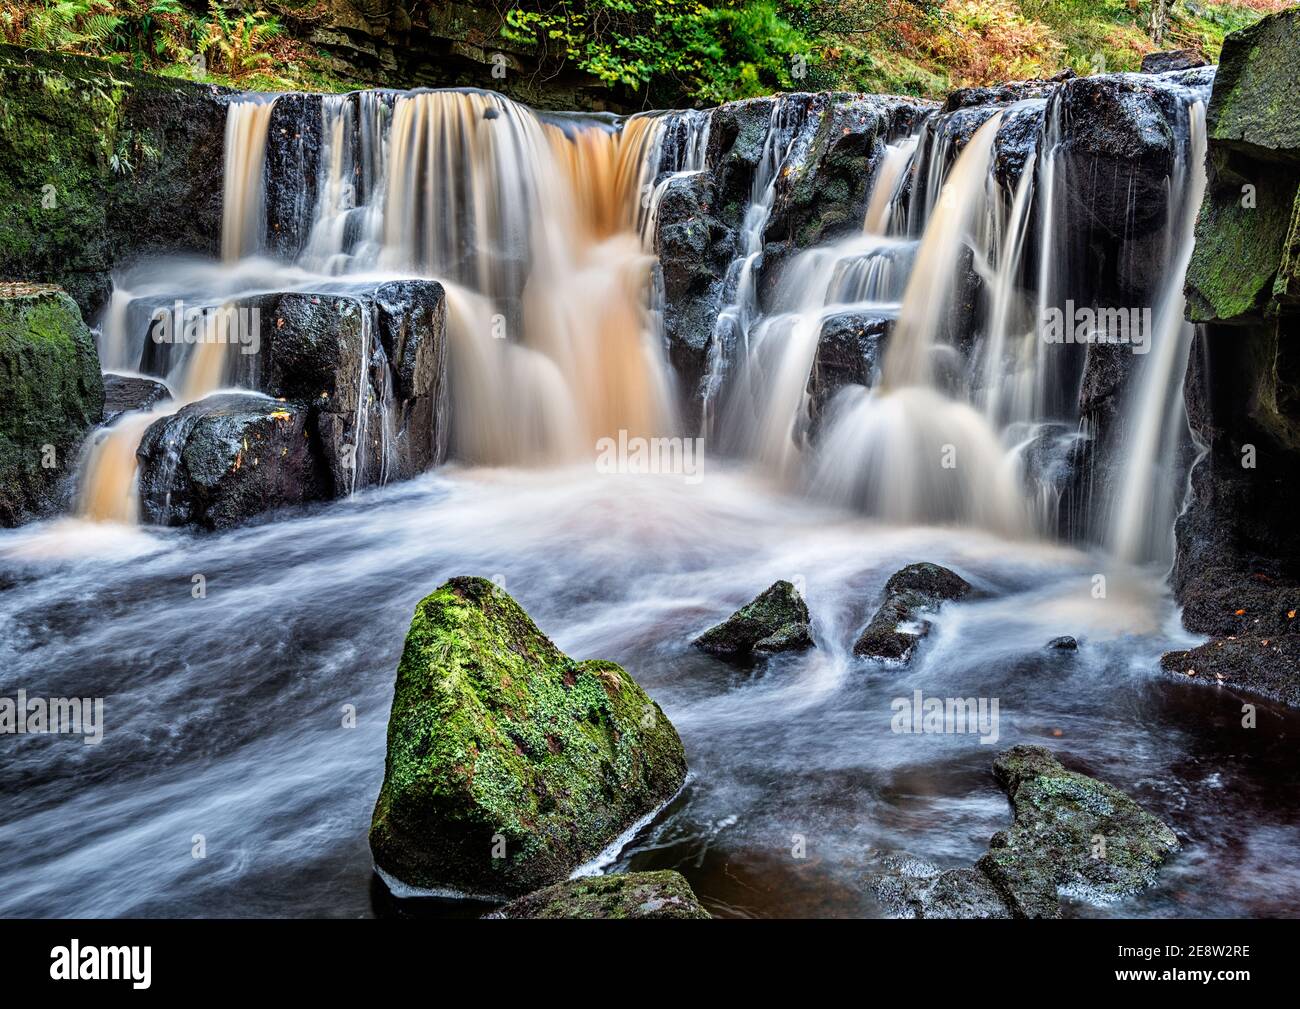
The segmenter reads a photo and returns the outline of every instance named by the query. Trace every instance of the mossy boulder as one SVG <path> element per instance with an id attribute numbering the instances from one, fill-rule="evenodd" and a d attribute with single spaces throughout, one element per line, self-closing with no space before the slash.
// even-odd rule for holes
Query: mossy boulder
<path id="1" fill-rule="evenodd" d="M 700 904 L 686 879 L 679 872 L 664 870 L 578 878 L 554 885 L 516 900 L 488 916 L 492 918 L 565 919 L 711 919 Z"/>
<path id="2" fill-rule="evenodd" d="M 0 283 L 0 526 L 12 526 L 56 507 L 60 482 L 74 470 L 78 446 L 89 429 L 101 420 L 104 404 L 104 388 L 94 343 L 75 303 L 67 294 L 52 286 Z"/>
<path id="3" fill-rule="evenodd" d="M 1226 38 L 1207 113 L 1209 185 L 1196 227 L 1196 248 L 1187 274 L 1188 318 L 1196 322 L 1253 323 L 1300 300 L 1300 199 L 1296 193 L 1300 175 L 1300 77 L 1295 73 L 1294 54 L 1300 46 L 1300 12 L 1291 9 L 1268 17 Z"/>
<path id="4" fill-rule="evenodd" d="M 918 918 L 1061 918 L 1063 897 L 1103 905 L 1136 893 L 1154 882 L 1157 870 L 1180 846 L 1172 830 L 1114 786 L 1062 766 L 1049 749 L 1021 744 L 999 754 L 993 764 L 994 777 L 1011 800 L 1015 823 L 991 838 L 988 851 L 971 868 L 943 869 L 904 853 L 880 854 L 866 881 L 888 916 Z"/>
<path id="5" fill-rule="evenodd" d="M 615 663 L 599 660 L 577 661 L 563 654 L 508 594 L 486 579 L 457 576 L 418 604 L 400 661 L 389 727 L 385 778 L 373 816 L 369 840 L 377 869 L 411 887 L 473 895 L 520 895 L 560 881 L 673 796 L 685 781 L 686 763 L 679 735 L 655 702 Z"/>
<path id="6" fill-rule="evenodd" d="M 1021 745 L 1000 753 L 994 763 L 994 775 L 1012 802 L 1014 825 L 991 838 L 989 851 L 977 862 L 977 867 L 991 881 L 1016 917 L 1044 918 L 1061 916 L 1060 895 L 1102 904 L 1134 894 L 1153 883 L 1157 869 L 1180 847 L 1172 830 L 1116 787 L 1063 767 L 1047 748 Z"/>
<path id="7" fill-rule="evenodd" d="M 791 582 L 781 579 L 722 623 L 707 630 L 693 641 L 695 647 L 728 661 L 745 662 L 775 653 L 803 650 L 813 646 L 809 628 L 810 620 L 807 606 Z"/>
<path id="8" fill-rule="evenodd" d="M 928 635 L 931 626 L 924 616 L 938 610 L 943 602 L 963 599 L 973 591 L 972 586 L 953 571 L 933 563 L 921 562 L 900 569 L 886 583 L 881 604 L 855 643 L 854 655 L 896 662 L 907 662 L 921 639 Z"/>
<path id="9" fill-rule="evenodd" d="M 140 255 L 183 251 L 215 255 L 220 233 L 226 103 L 231 91 L 140 73 L 100 60 L 0 45 L 0 279 L 32 279 L 62 284 L 88 318 L 98 310 L 110 290 L 109 272 Z"/>

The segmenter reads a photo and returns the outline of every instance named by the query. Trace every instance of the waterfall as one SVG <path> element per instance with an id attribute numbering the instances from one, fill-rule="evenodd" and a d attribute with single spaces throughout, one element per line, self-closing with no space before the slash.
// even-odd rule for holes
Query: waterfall
<path id="1" fill-rule="evenodd" d="M 223 221 L 221 241 L 222 257 L 225 262 L 233 262 L 260 249 L 263 236 L 265 187 L 264 178 L 267 131 L 275 101 L 249 100 L 230 103 L 227 113 L 225 145 L 226 156 L 223 197 Z"/>
<path id="2" fill-rule="evenodd" d="M 1118 558 L 1134 562 L 1148 560 L 1173 561 L 1173 524 L 1183 493 L 1177 470 L 1178 445 L 1187 432 L 1183 387 L 1195 327 L 1185 321 L 1184 277 L 1193 251 L 1195 222 L 1207 184 L 1205 161 L 1207 143 L 1204 101 L 1195 100 L 1186 105 L 1188 144 L 1180 149 L 1172 182 L 1168 229 L 1172 250 L 1155 307 L 1151 349 L 1142 364 L 1124 411 L 1129 428 L 1127 451 L 1122 459 L 1119 489 L 1114 501 L 1108 545 Z"/>

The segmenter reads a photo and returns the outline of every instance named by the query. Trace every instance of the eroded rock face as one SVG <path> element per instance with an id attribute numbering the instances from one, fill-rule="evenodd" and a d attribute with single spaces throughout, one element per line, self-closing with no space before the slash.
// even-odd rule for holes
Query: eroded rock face
<path id="1" fill-rule="evenodd" d="M 385 778 L 373 816 L 369 840 L 377 868 L 410 886 L 478 895 L 518 895 L 559 882 L 676 793 L 685 780 L 686 766 L 681 741 L 662 711 L 619 665 L 601 660 L 576 661 L 562 654 L 509 595 L 484 578 L 452 578 L 418 605 L 400 661 L 389 729 Z"/>
<path id="2" fill-rule="evenodd" d="M 567 919 L 710 919 L 711 915 L 702 907 L 685 878 L 675 871 L 665 870 L 584 877 L 557 884 L 521 898 L 490 914 L 488 918 Z"/>
<path id="3" fill-rule="evenodd" d="M 804 650 L 814 645 L 809 630 L 810 619 L 807 606 L 792 583 L 783 580 L 777 582 L 722 623 L 706 631 L 693 641 L 695 647 L 728 661 L 743 663 L 775 653 Z"/>
<path id="4" fill-rule="evenodd" d="M 104 408 L 104 389 L 93 339 L 72 299 L 59 288 L 47 285 L 0 283 L 0 526 L 12 526 L 57 507 L 61 482 L 74 470 L 78 447 L 90 428 L 101 420 Z"/>
<path id="5" fill-rule="evenodd" d="M 106 373 L 103 377 L 105 400 L 103 420 L 107 425 L 125 412 L 149 409 L 172 398 L 169 389 L 161 382 L 141 376 Z"/>
<path id="6" fill-rule="evenodd" d="M 919 643 L 929 632 L 930 626 L 924 615 L 935 612 L 945 601 L 961 600 L 973 591 L 972 586 L 954 572 L 939 565 L 923 562 L 908 566 L 895 573 L 886 584 L 881 605 L 855 643 L 854 655 L 906 663 Z"/>
<path id="7" fill-rule="evenodd" d="M 325 498 L 327 477 L 311 442 L 308 408 L 251 394 L 227 394 L 205 398 L 151 424 L 138 448 L 141 518 L 152 525 L 193 525 L 210 530 L 225 529 L 274 509 Z"/>
<path id="8" fill-rule="evenodd" d="M 1013 826 L 992 836 L 988 850 L 972 868 L 943 870 L 905 854 L 884 856 L 868 882 L 889 915 L 901 917 L 958 918 L 1061 918 L 1063 898 L 1102 905 L 1130 896 L 1153 884 L 1158 868 L 1180 848 L 1174 832 L 1114 786 L 1063 767 L 1049 749 L 1021 744 L 1001 753 L 994 761 L 994 777 L 1010 798 L 1014 815 Z"/>
<path id="9" fill-rule="evenodd" d="M 1300 598 L 1300 532 L 1293 519 L 1300 502 L 1300 312 L 1296 302 L 1296 225 L 1300 212 L 1300 85 L 1288 64 L 1300 43 L 1300 14 L 1291 9 L 1268 17 L 1226 39 L 1207 114 L 1209 183 L 1196 228 L 1196 247 L 1187 275 L 1188 318 L 1204 324 L 1192 351 L 1185 390 L 1191 427 L 1207 450 L 1192 472 L 1190 500 L 1176 526 L 1177 550 L 1173 582 L 1187 628 L 1220 638 L 1194 650 L 1166 655 L 1163 668 L 1193 679 L 1229 683 L 1293 705 L 1300 701 L 1293 641 Z"/>

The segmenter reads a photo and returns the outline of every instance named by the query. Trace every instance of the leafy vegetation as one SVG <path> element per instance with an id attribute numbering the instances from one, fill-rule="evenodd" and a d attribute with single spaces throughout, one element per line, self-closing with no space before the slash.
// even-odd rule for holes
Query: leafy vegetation
<path id="1" fill-rule="evenodd" d="M 1066 67 L 1081 73 L 1138 69 L 1143 54 L 1163 48 L 1194 48 L 1215 59 L 1224 36 L 1296 0 L 546 0 L 530 3 L 480 3 L 488 52 L 497 32 L 501 46 L 535 53 L 542 75 L 577 69 L 604 83 L 626 103 L 650 106 L 714 103 L 781 90 L 843 89 L 938 96 L 956 87 L 1053 74 Z M 15 44 L 101 56 L 145 70 L 250 88 L 346 90 L 361 83 L 338 79 L 336 67 L 299 39 L 329 10 L 347 10 L 356 0 L 263 0 L 242 4 L 203 0 L 0 0 L 0 39 Z M 406 0 L 414 45 L 434 20 L 429 0 Z"/>

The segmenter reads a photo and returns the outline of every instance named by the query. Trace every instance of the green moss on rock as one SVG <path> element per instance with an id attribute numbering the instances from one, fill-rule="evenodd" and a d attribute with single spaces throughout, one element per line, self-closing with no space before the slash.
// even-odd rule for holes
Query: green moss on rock
<path id="1" fill-rule="evenodd" d="M 560 881 L 673 795 L 685 781 L 686 765 L 680 738 L 658 705 L 614 662 L 574 660 L 560 652 L 510 596 L 483 578 L 453 577 L 417 606 L 400 663 L 389 727 L 385 778 L 373 817 L 370 840 L 377 868 L 411 886 L 471 894 L 517 895 Z"/>
<path id="2" fill-rule="evenodd" d="M 1135 893 L 1153 883 L 1156 871 L 1180 846 L 1172 830 L 1116 787 L 1063 767 L 1046 748 L 1021 745 L 997 755 L 993 773 L 1010 798 L 1014 813 L 1014 826 L 995 835 L 986 854 L 977 863 L 1017 917 L 1060 917 L 1060 895 L 1103 904 Z"/>
<path id="3" fill-rule="evenodd" d="M 809 630 L 810 617 L 806 605 L 791 582 L 782 580 L 777 582 L 722 623 L 711 628 L 695 639 L 693 644 L 702 650 L 726 660 L 742 662 L 773 653 L 801 650 L 814 646 Z"/>
<path id="4" fill-rule="evenodd" d="M 1221 54 L 1211 102 L 1208 109 L 1208 129 L 1211 142 L 1285 152 L 1300 151 L 1300 79 L 1295 63 L 1300 30 L 1300 11 L 1293 9 L 1274 14 L 1226 37 Z"/>
<path id="5" fill-rule="evenodd" d="M 516 900 L 488 916 L 494 918 L 583 919 L 711 919 L 700 904 L 686 879 L 676 871 L 664 870 L 579 878 L 554 885 Z"/>
<path id="6" fill-rule="evenodd" d="M 0 284 L 0 526 L 12 526 L 54 507 L 58 483 L 74 469 L 78 446 L 88 429 L 101 420 L 104 402 L 104 390 L 94 343 L 75 303 L 65 292 L 47 285 Z"/>

